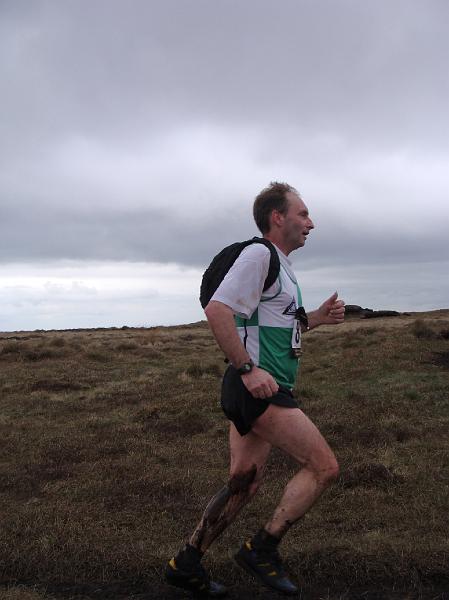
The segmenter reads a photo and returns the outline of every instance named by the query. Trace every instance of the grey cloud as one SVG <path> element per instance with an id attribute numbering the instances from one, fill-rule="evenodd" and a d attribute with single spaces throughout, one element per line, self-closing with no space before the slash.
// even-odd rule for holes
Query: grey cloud
<path id="1" fill-rule="evenodd" d="M 216 208 L 206 213 L 186 217 L 161 209 L 135 209 L 131 211 L 121 209 L 78 211 L 74 208 L 52 209 L 51 218 L 48 211 L 42 212 L 39 206 L 29 206 L 18 222 L 16 210 L 3 211 L 0 232 L 0 255 L 3 262 L 61 259 L 85 260 L 90 259 L 125 261 L 173 262 L 186 266 L 204 267 L 222 247 L 239 239 L 244 239 L 258 234 L 247 206 L 231 210 Z M 368 231 L 354 223 L 340 223 L 328 215 L 310 235 L 305 248 L 292 255 L 293 263 L 300 269 L 331 265 L 389 264 L 392 259 L 397 263 L 413 263 L 448 261 L 449 257 L 446 228 L 435 229 L 429 237 L 425 232 L 393 231 L 381 220 Z"/>
<path id="2" fill-rule="evenodd" d="M 4 51 L 3 102 L 8 110 L 2 126 L 14 148 L 17 127 L 30 145 L 78 130 L 112 139 L 151 135 L 162 127 L 175 127 L 185 121 L 217 120 L 224 124 L 250 123 L 272 129 L 288 127 L 295 135 L 310 135 L 313 131 L 343 132 L 352 140 L 375 143 L 441 144 L 448 147 L 440 131 L 448 125 L 446 106 L 449 78 L 444 59 L 449 49 L 445 27 L 449 12 L 448 3 L 436 0 L 425 3 L 409 0 L 370 4 L 351 1 L 308 0 L 294 1 L 211 2 L 207 0 L 150 2 L 139 0 L 129 5 L 118 0 L 91 2 L 35 2 L 33 8 L 21 3 L 7 14 L 2 29 Z"/>
<path id="3" fill-rule="evenodd" d="M 205 0 L 124 3 L 120 0 L 74 1 L 40 0 L 0 4 L 0 83 L 2 108 L 0 115 L 0 262 L 62 258 L 172 262 L 203 267 L 217 249 L 230 242 L 256 233 L 250 215 L 250 198 L 271 179 L 285 179 L 300 186 L 319 225 L 294 263 L 312 269 L 322 264 L 442 261 L 447 255 L 447 180 L 449 72 L 445 65 L 449 44 L 446 29 L 449 4 L 443 0 L 363 3 L 356 0 L 215 1 Z"/>

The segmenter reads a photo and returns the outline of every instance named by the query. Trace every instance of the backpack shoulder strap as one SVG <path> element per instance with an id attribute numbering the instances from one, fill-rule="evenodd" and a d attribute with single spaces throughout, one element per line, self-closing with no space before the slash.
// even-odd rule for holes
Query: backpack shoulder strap
<path id="1" fill-rule="evenodd" d="M 279 274 L 280 268 L 280 261 L 278 253 L 275 247 L 269 240 L 254 236 L 251 241 L 254 243 L 261 243 L 267 247 L 270 251 L 270 262 L 268 274 L 264 284 L 263 291 L 265 291 L 274 284 Z"/>
<path id="2" fill-rule="evenodd" d="M 273 244 L 264 238 L 255 237 L 241 242 L 236 242 L 224 248 L 215 256 L 203 275 L 200 291 L 200 303 L 204 309 L 227 273 L 244 248 L 254 243 L 260 243 L 265 245 L 270 251 L 270 262 L 268 274 L 264 284 L 263 291 L 269 288 L 276 280 L 278 276 L 280 268 L 280 263 L 278 254 Z"/>

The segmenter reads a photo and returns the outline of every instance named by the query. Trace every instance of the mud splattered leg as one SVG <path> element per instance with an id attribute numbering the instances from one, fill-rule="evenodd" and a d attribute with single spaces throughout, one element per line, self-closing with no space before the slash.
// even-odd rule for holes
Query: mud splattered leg
<path id="1" fill-rule="evenodd" d="M 336 463 L 329 459 L 327 464 L 323 462 L 323 468 L 313 467 L 306 463 L 296 475 L 290 480 L 285 489 L 279 504 L 275 510 L 271 519 L 265 526 L 266 531 L 278 538 L 282 538 L 291 527 L 293 525 L 302 518 L 305 513 L 316 501 L 335 478 L 337 471 Z"/>
<path id="2" fill-rule="evenodd" d="M 274 537 L 280 539 L 296 521 L 298 521 L 317 500 L 323 492 L 335 479 L 338 473 L 338 465 L 332 451 L 325 440 L 316 427 L 300 409 L 293 409 L 270 405 L 254 424 L 253 431 L 262 438 L 283 450 L 297 461 L 301 469 L 289 482 L 271 520 L 265 526 L 265 530 Z"/>
<path id="3" fill-rule="evenodd" d="M 234 474 L 229 481 L 227 485 L 220 490 L 210 501 L 207 506 L 200 522 L 194 532 L 189 543 L 203 553 L 210 545 L 226 528 L 235 518 L 238 513 L 254 494 L 258 487 L 255 484 L 257 472 L 257 466 L 253 465 L 249 470 L 241 473 Z"/>

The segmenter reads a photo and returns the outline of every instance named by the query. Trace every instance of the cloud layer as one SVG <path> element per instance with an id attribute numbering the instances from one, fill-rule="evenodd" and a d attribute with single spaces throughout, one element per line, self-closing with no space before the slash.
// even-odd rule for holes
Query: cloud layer
<path id="1" fill-rule="evenodd" d="M 330 268 L 344 280 L 367 269 L 379 280 L 374 304 L 386 304 L 380 290 L 389 287 L 408 304 L 414 295 L 390 268 L 411 274 L 425 272 L 430 307 L 441 292 L 441 275 L 449 258 L 448 233 L 449 73 L 446 65 L 449 47 L 445 25 L 449 17 L 449 4 L 443 0 L 364 3 L 354 0 L 248 1 L 170 0 L 162 2 L 99 0 L 90 2 L 38 0 L 31 5 L 11 3 L 0 6 L 0 165 L 0 265 L 27 265 L 25 277 L 32 277 L 30 269 L 68 259 L 86 267 L 99 261 L 158 265 L 173 264 L 200 271 L 224 244 L 257 234 L 250 215 L 253 197 L 272 179 L 287 181 L 299 188 L 317 226 L 304 250 L 293 257 L 298 272 L 318 273 Z M 360 278 L 352 293 L 362 295 L 364 288 Z M 56 287 L 48 292 L 57 299 Z"/>

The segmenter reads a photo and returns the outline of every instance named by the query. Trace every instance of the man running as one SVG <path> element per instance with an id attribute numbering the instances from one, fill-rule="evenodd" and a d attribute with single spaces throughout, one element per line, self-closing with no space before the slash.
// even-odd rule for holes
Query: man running
<path id="1" fill-rule="evenodd" d="M 230 448 L 231 460 L 229 481 L 209 502 L 201 519 L 188 542 L 169 563 L 166 570 L 166 578 L 169 583 L 209 597 L 223 597 L 226 593 L 226 587 L 210 579 L 200 562 L 203 555 L 212 543 L 234 519 L 243 506 L 251 500 L 260 485 L 264 468 L 272 446 L 280 448 L 297 461 L 300 469 L 287 485 L 274 514 L 252 538 L 244 543 L 235 556 L 237 563 L 267 586 L 285 594 L 294 594 L 299 590 L 285 572 L 277 549 L 280 541 L 294 523 L 300 519 L 338 474 L 338 464 L 332 451 L 316 427 L 300 409 L 293 395 L 299 359 L 301 330 L 312 329 L 323 324 L 338 324 L 344 322 L 344 302 L 339 300 L 336 292 L 316 310 L 308 313 L 308 324 L 300 316 L 302 304 L 301 293 L 288 255 L 305 244 L 306 238 L 314 227 L 307 208 L 297 190 L 287 184 L 273 182 L 256 197 L 253 210 L 255 221 L 263 236 L 275 246 L 280 260 L 279 276 L 271 287 L 263 291 L 270 264 L 270 249 L 262 243 L 254 243 L 244 249 L 219 286 L 205 310 L 211 330 L 230 363 L 223 379 L 221 400 L 222 408 L 230 421 Z"/>

